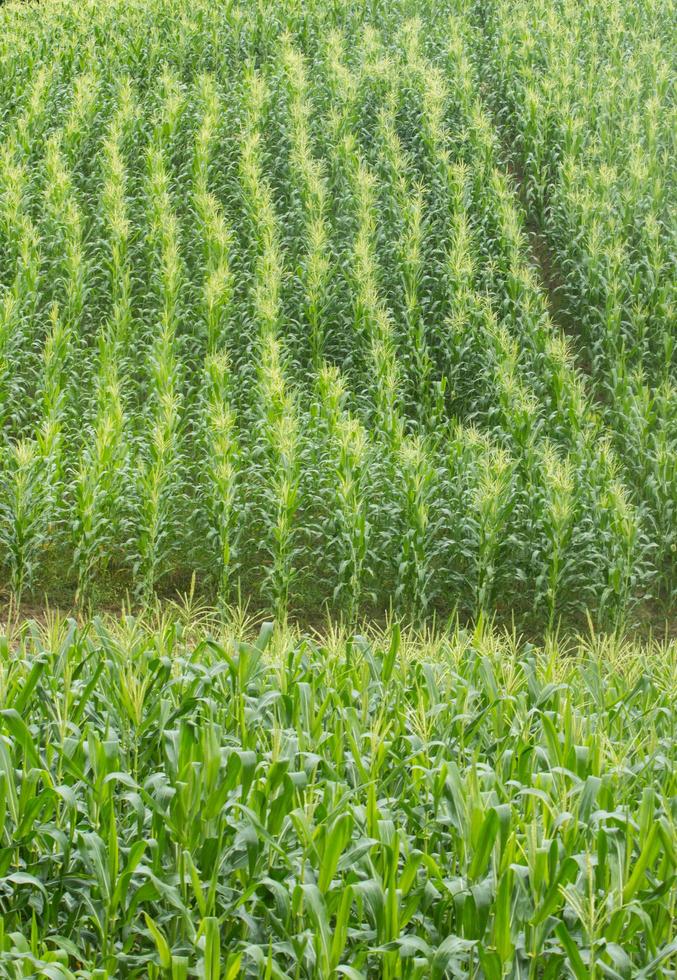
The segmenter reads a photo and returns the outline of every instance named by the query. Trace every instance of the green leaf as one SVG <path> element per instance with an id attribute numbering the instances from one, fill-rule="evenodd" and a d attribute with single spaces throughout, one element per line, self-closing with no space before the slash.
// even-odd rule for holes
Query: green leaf
<path id="1" fill-rule="evenodd" d="M 169 971 L 172 967 L 172 958 L 169 946 L 164 936 L 159 928 L 150 916 L 144 911 L 144 917 L 148 928 L 155 942 L 159 957 L 161 967 Z"/>
<path id="2" fill-rule="evenodd" d="M 559 923 L 555 928 L 555 932 L 565 950 L 571 968 L 577 980 L 591 980 L 591 976 L 581 957 L 580 953 L 577 946 L 568 929 L 564 923 Z"/>
<path id="3" fill-rule="evenodd" d="M 630 902 L 640 887 L 642 883 L 646 871 L 654 859 L 659 845 L 659 825 L 654 823 L 649 832 L 647 838 L 638 858 L 635 862 L 632 872 L 623 890 L 623 902 L 626 904 Z"/>
<path id="4" fill-rule="evenodd" d="M 42 765 L 36 748 L 28 728 L 28 727 L 15 708 L 1 710 L 0 715 L 4 720 L 6 726 L 22 749 L 31 767 L 41 769 Z"/>
<path id="5" fill-rule="evenodd" d="M 204 980 L 221 980 L 221 942 L 219 924 L 217 918 L 211 916 L 203 919 L 201 925 L 201 930 L 205 938 L 204 959 Z"/>
<path id="6" fill-rule="evenodd" d="M 476 848 L 469 868 L 468 875 L 471 880 L 476 880 L 486 872 L 491 856 L 492 849 L 500 826 L 498 814 L 492 807 L 487 813 L 481 826 Z"/>
<path id="7" fill-rule="evenodd" d="M 560 890 L 578 876 L 579 868 L 578 864 L 574 858 L 568 856 L 562 864 L 556 877 L 553 881 L 544 898 L 531 920 L 533 925 L 539 925 L 552 913 L 563 900 Z"/>
<path id="8" fill-rule="evenodd" d="M 341 855 L 350 841 L 353 827 L 353 816 L 349 813 L 342 813 L 327 830 L 319 871 L 318 886 L 321 892 L 327 893 L 335 874 Z"/>

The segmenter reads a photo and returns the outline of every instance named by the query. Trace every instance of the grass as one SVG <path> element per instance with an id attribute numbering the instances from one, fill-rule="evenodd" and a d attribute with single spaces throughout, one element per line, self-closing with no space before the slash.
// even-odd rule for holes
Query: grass
<path id="1" fill-rule="evenodd" d="M 675 644 L 641 644 L 601 635 L 543 648 L 483 627 L 422 636 L 395 626 L 361 636 L 337 629 L 311 636 L 265 624 L 257 630 L 244 616 L 227 627 L 215 614 L 188 608 L 147 617 L 97 618 L 84 625 L 55 615 L 9 628 L 2 639 L 0 740 L 2 839 L 0 854 L 0 969 L 4 976 L 295 977 L 668 977 L 675 968 L 675 700 L 677 681 Z"/>

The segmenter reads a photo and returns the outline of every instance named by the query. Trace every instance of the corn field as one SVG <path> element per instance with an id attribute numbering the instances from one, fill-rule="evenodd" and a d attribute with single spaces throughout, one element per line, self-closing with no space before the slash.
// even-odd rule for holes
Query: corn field
<path id="1" fill-rule="evenodd" d="M 397 629 L 368 639 L 334 633 L 322 644 L 263 627 L 258 635 L 226 635 L 164 615 L 160 622 L 95 620 L 87 629 L 57 618 L 3 637 L 0 755 L 0 972 L 3 977 L 188 978 L 504 978 L 668 978 L 677 966 L 675 919 L 675 648 L 596 642 L 574 651 L 520 645 L 484 630 L 421 644 Z"/>
<path id="2" fill-rule="evenodd" d="M 677 230 L 674 6 L 662 0 L 0 0 L 0 977 L 111 980 L 450 980 L 666 980 L 677 975 L 677 648 L 674 641 L 677 588 Z"/>
<path id="3" fill-rule="evenodd" d="M 95 607 L 127 597 L 142 603 L 183 590 L 194 578 L 202 595 L 224 608 L 244 600 L 267 614 L 313 620 L 328 613 L 351 623 L 389 611 L 418 625 L 451 615 L 512 617 L 553 627 L 589 616 L 604 627 L 630 622 L 645 609 L 671 610 L 675 598 L 677 414 L 674 348 L 674 118 L 670 16 L 662 2 L 531 4 L 298 2 L 279 0 L 270 11 L 253 3 L 160 0 L 97 4 L 50 0 L 39 8 L 9 3 L 0 16 L 0 570 L 7 599 Z M 534 222 L 563 283 L 553 290 L 532 243 Z"/>

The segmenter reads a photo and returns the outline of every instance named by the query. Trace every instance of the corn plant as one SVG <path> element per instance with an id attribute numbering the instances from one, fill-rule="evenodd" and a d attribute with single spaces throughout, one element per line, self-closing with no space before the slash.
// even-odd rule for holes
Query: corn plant
<path id="1" fill-rule="evenodd" d="M 396 224 L 399 230 L 399 240 L 397 246 L 397 258 L 405 326 L 405 340 L 401 356 L 407 373 L 412 402 L 421 421 L 428 420 L 434 409 L 434 391 L 432 383 L 433 361 L 428 347 L 426 322 L 422 306 L 422 280 L 425 273 L 423 249 L 425 233 L 425 186 L 412 180 L 410 172 L 413 165 L 405 154 L 397 132 L 395 116 L 396 102 L 391 98 L 379 121 L 379 133 L 383 146 L 383 154 L 388 172 L 388 183 L 393 192 Z"/>
<path id="2" fill-rule="evenodd" d="M 476 565 L 476 603 L 478 612 L 486 614 L 491 610 L 499 562 L 499 551 L 504 535 L 504 531 L 513 504 L 512 485 L 512 468 L 510 460 L 504 452 L 497 450 L 488 455 L 475 492 L 475 505 L 477 514 L 478 534 Z"/>
<path id="3" fill-rule="evenodd" d="M 211 191 L 209 173 L 213 155 L 220 109 L 219 99 L 211 78 L 206 77 L 201 80 L 201 97 L 204 103 L 203 117 L 195 139 L 193 165 L 194 204 L 198 222 L 198 242 L 202 245 L 204 268 L 203 300 L 207 337 L 207 349 L 210 353 L 218 350 L 223 343 L 230 316 L 233 287 L 230 259 L 232 244 L 232 235 L 228 227 L 217 199 Z"/>
<path id="4" fill-rule="evenodd" d="M 152 381 L 153 401 L 148 422 L 147 440 L 138 464 L 138 556 L 139 590 L 146 596 L 152 594 L 158 580 L 166 570 L 176 543 L 172 528 L 176 513 L 181 461 L 180 415 L 182 399 L 176 348 L 176 337 L 182 276 L 182 267 L 176 219 L 173 212 L 162 150 L 152 146 L 148 154 L 149 203 L 151 210 L 152 247 L 156 252 L 158 267 L 157 272 L 160 307 L 158 330 L 150 354 L 150 374 Z M 167 126 L 173 126 L 176 107 L 174 101 L 169 100 Z"/>
<path id="5" fill-rule="evenodd" d="M 4 560 L 8 567 L 10 588 L 16 603 L 20 604 L 24 590 L 31 586 L 41 553 L 46 545 L 46 525 L 48 517 L 50 486 L 45 480 L 46 475 L 41 466 L 41 455 L 35 443 L 22 439 L 7 452 L 8 457 L 3 468 L 3 491 L 0 506 L 0 531 L 5 555 Z"/>
<path id="6" fill-rule="evenodd" d="M 238 563 L 237 526 L 238 478 L 240 467 L 236 415 L 230 404 L 230 367 L 225 353 L 211 355 L 205 366 L 205 386 L 206 392 L 204 412 L 205 459 L 208 475 L 206 494 L 208 499 L 211 522 L 210 530 L 217 556 L 219 600 L 226 605 L 232 597 L 232 590 Z"/>
<path id="7" fill-rule="evenodd" d="M 318 378 L 321 412 L 327 424 L 334 496 L 333 505 L 335 523 L 334 542 L 338 544 L 338 555 L 333 600 L 344 610 L 348 622 L 353 623 L 360 608 L 370 544 L 370 529 L 367 500 L 369 464 L 367 434 L 357 419 L 353 418 L 345 407 L 346 392 L 344 383 L 336 370 L 325 366 Z"/>
<path id="8" fill-rule="evenodd" d="M 56 254 L 52 260 L 53 273 L 57 282 L 62 284 L 63 293 L 55 297 L 73 329 L 78 329 L 86 304 L 89 275 L 84 249 L 83 220 L 72 186 L 72 177 L 68 169 L 59 137 L 51 136 L 46 149 L 45 160 L 47 187 L 45 210 L 47 226 L 44 232 L 45 239 L 50 241 Z"/>
<path id="9" fill-rule="evenodd" d="M 121 105 L 113 118 L 103 145 L 102 160 L 102 187 L 101 202 L 102 218 L 108 235 L 106 264 L 109 269 L 112 330 L 116 342 L 123 350 L 129 339 L 131 310 L 131 274 L 128 257 L 129 243 L 131 231 L 126 197 L 127 193 L 127 178 L 123 145 L 126 127 L 129 123 L 129 113 L 124 101 L 130 97 L 129 87 L 121 88 Z"/>
<path id="10" fill-rule="evenodd" d="M 77 579 L 76 601 L 83 602 L 91 598 L 96 585 L 97 575 L 108 568 L 114 545 L 120 542 L 123 529 L 128 520 L 128 506 L 125 502 L 124 490 L 130 477 L 127 426 L 120 382 L 113 347 L 102 337 L 99 347 L 99 362 L 97 378 L 96 413 L 87 433 L 87 438 L 74 475 L 74 503 L 71 521 L 73 540 L 73 558 Z"/>
<path id="11" fill-rule="evenodd" d="M 544 511 L 543 520 L 547 544 L 547 556 L 548 566 L 544 581 L 549 630 L 554 629 L 558 597 L 561 591 L 563 574 L 566 564 L 566 552 L 570 542 L 576 503 L 574 492 L 572 467 L 568 461 L 564 462 L 557 457 L 553 450 L 547 447 L 544 468 L 545 482 L 543 507 Z"/>
<path id="12" fill-rule="evenodd" d="M 43 513 L 42 518 L 45 527 L 46 547 L 54 555 L 64 544 L 64 527 L 67 523 L 69 502 L 65 490 L 65 482 L 67 461 L 68 429 L 70 403 L 69 386 L 73 357 L 73 332 L 61 316 L 58 308 L 55 304 L 50 311 L 50 328 L 44 344 L 41 386 L 41 412 L 42 420 L 36 436 L 41 461 L 44 498 L 42 502 Z"/>
<path id="13" fill-rule="evenodd" d="M 419 438 L 412 437 L 403 443 L 400 451 L 401 473 L 403 488 L 403 512 L 402 549 L 398 570 L 398 584 L 395 595 L 398 604 L 408 612 L 417 625 L 425 622 L 432 598 L 434 567 L 432 562 L 431 503 L 436 487 L 436 474 L 426 447 Z"/>
<path id="14" fill-rule="evenodd" d="M 276 615 L 285 618 L 287 612 L 290 590 L 294 576 L 295 539 L 297 532 L 295 520 L 300 501 L 299 494 L 301 455 L 301 433 L 294 402 L 286 391 L 279 343 L 275 337 L 269 335 L 261 344 L 260 406 L 263 441 L 260 446 L 263 465 L 272 469 L 263 473 L 266 484 L 264 499 L 267 512 L 266 545 L 271 561 L 268 571 L 268 584 Z"/>
<path id="15" fill-rule="evenodd" d="M 248 119 L 242 134 L 241 161 L 243 188 L 251 214 L 256 238 L 257 256 L 253 301 L 258 337 L 256 342 L 258 399 L 256 425 L 260 433 L 257 449 L 260 470 L 258 479 L 264 479 L 264 549 L 271 560 L 266 573 L 267 584 L 276 614 L 285 618 L 294 571 L 294 540 L 296 536 L 295 518 L 299 503 L 301 432 L 294 394 L 289 391 L 285 375 L 284 354 L 279 335 L 281 313 L 280 298 L 283 270 L 276 217 L 269 186 L 262 178 L 260 119 L 266 95 L 265 85 L 258 75 L 251 73 L 248 79 L 249 93 Z"/>
<path id="16" fill-rule="evenodd" d="M 302 57 L 289 42 L 283 52 L 284 64 L 290 96 L 290 111 L 292 130 L 292 170 L 299 185 L 299 192 L 304 210 L 305 235 L 307 242 L 307 250 L 302 263 L 301 277 L 303 282 L 305 314 L 310 332 L 311 357 L 316 370 L 320 369 L 325 343 L 327 297 L 331 264 L 327 220 L 328 201 L 326 183 L 321 162 L 314 157 L 309 130 L 311 107 L 309 103 L 307 71 Z"/>

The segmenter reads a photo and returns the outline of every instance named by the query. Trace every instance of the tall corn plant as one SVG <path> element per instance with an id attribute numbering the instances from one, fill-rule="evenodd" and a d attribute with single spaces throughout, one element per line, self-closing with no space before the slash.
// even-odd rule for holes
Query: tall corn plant
<path id="1" fill-rule="evenodd" d="M 284 350 L 280 336 L 282 315 L 280 294 L 284 269 L 277 221 L 270 187 L 265 178 L 261 128 L 266 95 L 265 83 L 260 76 L 251 70 L 247 76 L 246 115 L 240 138 L 240 177 L 243 196 L 253 229 L 256 261 L 252 300 L 254 321 L 257 333 L 254 343 L 257 385 L 254 424 L 256 436 L 255 454 L 256 480 L 262 488 L 263 508 L 263 547 L 271 562 L 266 571 L 266 587 L 277 617 L 285 619 L 294 573 L 296 527 L 301 469 L 301 429 L 295 397 L 286 380 Z"/>
<path id="2" fill-rule="evenodd" d="M 67 547 L 67 536 L 64 532 L 68 519 L 68 509 L 71 504 L 71 498 L 66 492 L 65 482 L 69 452 L 69 411 L 72 405 L 73 333 L 67 321 L 62 318 L 58 308 L 55 304 L 50 311 L 50 327 L 44 345 L 41 385 L 41 420 L 36 436 L 43 471 L 42 478 L 47 489 L 43 503 L 43 520 L 45 524 L 46 548 L 50 557 L 55 557 L 58 548 Z"/>
<path id="3" fill-rule="evenodd" d="M 237 419 L 231 404 L 231 385 L 230 366 L 225 351 L 208 355 L 205 365 L 205 403 L 203 409 L 205 453 L 204 458 L 207 474 L 205 491 L 210 519 L 210 531 L 217 563 L 218 599 L 224 607 L 231 601 L 239 563 L 238 504 L 240 500 L 239 481 L 241 477 L 240 451 L 237 432 Z"/>
<path id="4" fill-rule="evenodd" d="M 123 401 L 122 355 L 129 331 L 131 282 L 127 253 L 130 230 L 126 200 L 126 172 L 123 145 L 133 114 L 130 84 L 123 80 L 118 88 L 119 102 L 103 141 L 101 156 L 102 187 L 101 194 L 101 221 L 109 237 L 106 243 L 106 263 L 110 287 L 110 311 L 100 328 L 97 340 L 98 358 L 94 363 L 94 416 L 86 430 L 75 475 L 75 496 L 72 519 L 74 562 L 77 578 L 76 599 L 81 602 L 89 600 L 95 592 L 97 577 L 108 569 L 114 542 L 119 549 L 128 530 L 129 510 L 125 488 L 130 475 L 130 428 Z"/>
<path id="5" fill-rule="evenodd" d="M 391 316 L 379 293 L 377 245 L 376 204 L 376 179 L 364 162 L 353 137 L 346 137 L 342 149 L 346 169 L 350 181 L 356 220 L 356 231 L 353 247 L 352 283 L 354 299 L 354 326 L 356 343 L 364 348 L 370 374 L 375 428 L 396 449 L 400 444 L 403 434 L 403 423 L 400 411 L 400 375 Z"/>
<path id="6" fill-rule="evenodd" d="M 435 494 L 439 490 L 436 479 L 436 470 L 425 442 L 419 436 L 406 438 L 400 449 L 398 475 L 402 483 L 403 515 L 401 549 L 398 568 L 398 582 L 395 593 L 396 604 L 407 613 L 418 627 L 425 622 L 434 597 L 434 566 L 435 536 L 431 512 Z"/>
<path id="7" fill-rule="evenodd" d="M 120 81 L 118 92 L 118 106 L 111 120 L 101 151 L 102 184 L 101 201 L 101 216 L 104 232 L 107 236 L 105 260 L 109 285 L 110 319 L 112 340 L 119 348 L 122 358 L 131 339 L 131 307 L 132 273 L 129 251 L 132 230 L 128 202 L 128 176 L 125 155 L 125 142 L 129 138 L 135 113 L 133 93 L 129 80 Z"/>
<path id="8" fill-rule="evenodd" d="M 408 401 L 424 426 L 427 422 L 432 429 L 431 415 L 435 411 L 436 401 L 432 380 L 433 364 L 428 345 L 426 319 L 422 308 L 423 278 L 425 273 L 423 248 L 426 231 L 426 219 L 425 206 L 426 190 L 424 182 L 412 178 L 412 161 L 404 151 L 396 126 L 397 103 L 394 93 L 379 116 L 378 130 L 387 177 L 387 187 L 394 200 L 395 219 L 399 234 L 396 249 L 399 283 L 404 320 L 405 339 L 398 356 L 406 372 L 410 396 Z"/>
<path id="9" fill-rule="evenodd" d="M 10 589 L 15 602 L 19 605 L 25 590 L 31 586 L 43 551 L 47 544 L 47 524 L 52 502 L 50 498 L 54 489 L 47 480 L 39 447 L 31 440 L 21 440 L 6 450 L 3 468 L 2 490 L 0 494 L 0 538 L 3 548 L 3 562 L 8 568 Z"/>
<path id="10" fill-rule="evenodd" d="M 108 338 L 102 336 L 99 340 L 98 365 L 95 386 L 96 411 L 92 421 L 85 431 L 85 441 L 73 476 L 75 497 L 71 521 L 73 540 L 73 559 L 77 578 L 76 601 L 83 603 L 93 597 L 98 578 L 110 567 L 112 557 L 119 557 L 119 550 L 129 517 L 128 489 L 131 476 L 128 424 L 125 414 L 115 348 Z"/>
<path id="11" fill-rule="evenodd" d="M 72 177 L 62 145 L 63 137 L 59 134 L 50 136 L 45 151 L 46 185 L 45 215 L 46 223 L 43 234 L 50 246 L 52 274 L 56 283 L 62 287 L 54 296 L 54 300 L 59 303 L 63 316 L 67 319 L 70 329 L 79 333 L 86 304 L 90 272 L 85 252 L 83 217 L 74 191 Z"/>
<path id="12" fill-rule="evenodd" d="M 0 158 L 0 215 L 7 242 L 4 252 L 8 259 L 5 288 L 0 292 L 0 299 L 3 308 L 0 347 L 5 364 L 5 384 L 15 397 L 6 397 L 0 411 L 4 418 L 5 426 L 11 426 L 16 435 L 20 434 L 25 424 L 29 403 L 22 397 L 23 391 L 34 383 L 33 331 L 38 310 L 42 270 L 42 254 L 40 233 L 30 213 L 29 206 L 31 189 L 28 168 L 22 161 L 15 144 L 8 142 Z"/>
<path id="13" fill-rule="evenodd" d="M 345 406 L 346 396 L 345 386 L 337 369 L 325 365 L 318 376 L 318 389 L 321 415 L 327 427 L 328 443 L 328 462 L 331 469 L 330 481 L 333 492 L 332 508 L 335 527 L 332 544 L 337 549 L 336 578 L 333 595 L 334 601 L 344 613 L 348 623 L 355 623 L 361 606 L 368 569 L 371 530 L 368 511 L 369 459 L 368 436 L 363 426 L 349 412 Z"/>
<path id="14" fill-rule="evenodd" d="M 323 165 L 313 154 L 310 126 L 312 105 L 309 100 L 307 70 L 302 55 L 287 40 L 282 53 L 284 70 L 289 96 L 289 115 L 291 127 L 291 167 L 303 208 L 303 216 L 306 247 L 299 272 L 302 283 L 304 312 L 310 332 L 311 357 L 315 370 L 320 370 L 324 354 L 331 261 L 328 220 L 329 201 Z"/>
<path id="15" fill-rule="evenodd" d="M 277 619 L 284 620 L 287 614 L 291 587 L 295 574 L 294 564 L 296 555 L 295 540 L 297 536 L 296 516 L 300 502 L 299 494 L 301 473 L 301 442 L 302 436 L 294 399 L 286 390 L 279 339 L 269 333 L 261 342 L 259 383 L 263 454 L 261 462 L 271 471 L 260 474 L 266 481 L 264 496 L 266 507 L 265 547 L 272 561 L 267 572 L 267 585 Z"/>
<path id="16" fill-rule="evenodd" d="M 545 538 L 545 569 L 540 574 L 537 581 L 536 602 L 544 595 L 547 609 L 548 630 L 552 632 L 555 626 L 558 602 L 562 593 L 567 571 L 567 552 L 570 545 L 573 523 L 576 517 L 577 496 L 575 492 L 573 467 L 570 460 L 561 460 L 551 446 L 545 445 L 542 466 L 543 479 L 542 490 L 542 521 Z"/>
<path id="17" fill-rule="evenodd" d="M 602 596 L 602 608 L 605 613 L 608 608 L 613 622 L 617 625 L 623 624 L 631 608 L 631 599 L 637 571 L 637 560 L 640 543 L 640 531 L 638 517 L 636 510 L 628 499 L 627 492 L 621 483 L 615 482 L 605 493 L 602 500 L 602 518 L 611 535 L 611 560 L 608 572 L 607 586 Z"/>
<path id="18" fill-rule="evenodd" d="M 72 94 L 70 107 L 64 117 L 60 131 L 63 149 L 68 165 L 72 169 L 85 155 L 87 145 L 93 134 L 95 122 L 102 103 L 102 81 L 94 52 L 90 51 L 83 58 L 84 66 L 72 82 Z"/>
<path id="19" fill-rule="evenodd" d="M 149 374 L 152 394 L 146 429 L 137 459 L 138 531 L 136 568 L 139 592 L 146 597 L 151 596 L 159 579 L 167 571 L 172 553 L 176 550 L 176 515 L 182 491 L 180 474 L 182 466 L 181 415 L 182 398 L 180 364 L 177 354 L 177 332 L 183 272 L 179 241 L 178 223 L 171 204 L 169 177 L 166 169 L 160 129 L 147 154 L 150 248 L 155 264 L 154 274 L 159 304 L 157 331 L 149 355 Z"/>
<path id="20" fill-rule="evenodd" d="M 505 452 L 501 450 L 495 450 L 487 454 L 474 495 L 478 532 L 476 563 L 476 611 L 486 616 L 490 614 L 495 596 L 495 589 L 499 571 L 500 551 L 505 538 L 506 527 L 513 504 L 513 465 Z"/>
<path id="21" fill-rule="evenodd" d="M 18 336 L 20 320 L 17 302 L 12 292 L 6 290 L 0 298 L 0 422 L 3 427 L 3 433 L 8 427 L 14 411 L 13 404 L 14 400 L 18 395 L 18 380 L 12 368 L 13 355 L 15 346 L 18 342 Z"/>
<path id="22" fill-rule="evenodd" d="M 193 200 L 198 223 L 197 239 L 202 251 L 204 274 L 202 298 L 207 337 L 207 351 L 213 354 L 224 345 L 227 330 L 233 311 L 231 307 L 234 285 L 230 259 L 233 237 L 224 217 L 222 209 L 210 186 L 210 171 L 212 167 L 221 109 L 221 105 L 213 80 L 209 75 L 200 79 L 199 94 L 202 105 L 202 114 L 193 149 Z"/>

